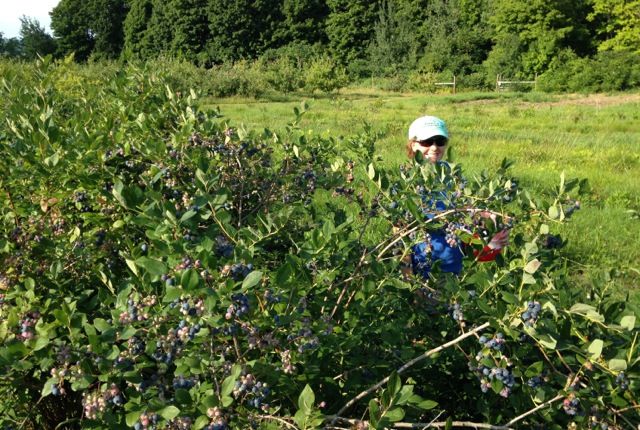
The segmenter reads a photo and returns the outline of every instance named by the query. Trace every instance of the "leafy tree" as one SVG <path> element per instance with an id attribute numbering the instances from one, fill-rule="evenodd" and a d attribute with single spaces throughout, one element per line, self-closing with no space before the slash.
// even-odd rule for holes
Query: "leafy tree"
<path id="1" fill-rule="evenodd" d="M 94 34 L 95 44 L 93 57 L 100 58 L 114 59 L 119 57 L 123 47 L 124 41 L 124 33 L 123 26 L 124 20 L 127 14 L 128 8 L 125 0 L 93 0 L 87 3 L 91 17 L 90 32 Z"/>
<path id="2" fill-rule="evenodd" d="M 578 52 L 589 52 L 590 48 L 588 40 L 589 30 L 586 26 L 587 7 L 585 1 L 553 0 L 534 0 L 527 2 L 515 2 L 511 0 L 494 0 L 491 4 L 492 8 L 490 22 L 495 31 L 494 38 L 495 46 L 493 56 L 502 55 L 506 52 L 518 53 L 522 56 L 514 56 L 513 60 L 522 64 L 513 64 L 512 69 L 520 68 L 524 74 L 540 73 L 545 70 L 552 59 L 564 48 L 571 48 Z M 490 59 L 489 64 L 496 64 L 501 61 Z M 513 49 L 514 40 L 518 43 L 517 49 Z"/>
<path id="3" fill-rule="evenodd" d="M 20 39 L 15 37 L 6 39 L 0 31 L 0 57 L 16 58 L 22 56 L 22 45 Z"/>
<path id="4" fill-rule="evenodd" d="M 404 69 L 415 67 L 417 54 L 420 47 L 414 32 L 412 23 L 407 20 L 407 9 L 403 9 L 395 2 L 384 1 L 380 9 L 378 21 L 374 29 L 374 38 L 368 49 L 372 73 L 379 75 L 393 75 Z"/>
<path id="5" fill-rule="evenodd" d="M 420 64 L 421 69 L 432 72 L 438 72 L 447 70 L 455 74 L 467 74 L 476 71 L 478 64 L 485 60 L 490 48 L 490 30 L 485 18 L 487 10 L 487 1 L 474 2 L 467 0 L 436 0 L 428 3 L 427 7 L 420 13 L 424 15 L 416 25 L 418 39 L 424 48 Z"/>
<path id="6" fill-rule="evenodd" d="M 629 1 L 621 0 L 593 0 L 593 12 L 588 16 L 591 21 L 602 21 L 602 25 L 599 29 L 599 33 L 607 38 L 598 47 L 599 50 L 606 50 L 623 51 L 628 50 L 640 53 L 640 0 Z"/>
<path id="7" fill-rule="evenodd" d="M 147 30 L 144 35 L 144 45 L 148 47 L 147 56 L 155 57 L 160 54 L 168 52 L 170 43 L 173 38 L 173 27 L 170 20 L 169 5 L 164 0 L 152 0 L 152 12 Z"/>
<path id="8" fill-rule="evenodd" d="M 174 56 L 194 60 L 197 54 L 204 51 L 209 34 L 208 19 L 206 11 L 207 0 L 172 0 L 168 3 L 167 10 L 167 15 L 171 23 L 173 30 L 170 51 Z"/>
<path id="9" fill-rule="evenodd" d="M 367 0 L 327 0 L 330 11 L 326 25 L 329 49 L 332 55 L 341 63 L 346 64 L 366 57 L 366 48 L 374 38 L 376 18 L 378 18 L 379 2 Z"/>
<path id="10" fill-rule="evenodd" d="M 131 0 L 129 12 L 128 12 L 123 25 L 124 41 L 123 55 L 127 58 L 143 58 L 148 56 L 150 49 L 148 45 L 147 29 L 152 15 L 153 6 L 152 0 Z"/>
<path id="11" fill-rule="evenodd" d="M 124 42 L 123 23 L 127 10 L 125 0 L 92 0 L 88 1 L 76 0 L 62 0 L 51 12 L 51 26 L 58 41 L 60 53 L 65 54 L 75 52 L 75 57 L 80 61 L 86 61 L 91 55 L 95 58 L 117 58 L 120 54 Z"/>
<path id="12" fill-rule="evenodd" d="M 305 42 L 309 44 L 320 43 L 326 43 L 325 21 L 329 13 L 329 9 L 325 1 L 321 0 L 283 0 L 281 13 L 282 18 L 272 39 L 279 45 L 285 45 L 295 42 Z"/>
<path id="13" fill-rule="evenodd" d="M 57 40 L 59 54 L 65 55 L 73 52 L 77 61 L 86 61 L 89 57 L 95 46 L 95 38 L 90 26 L 91 18 L 90 12 L 86 2 L 82 0 L 61 0 L 55 8 L 50 12 L 51 18 L 51 27 Z"/>
<path id="14" fill-rule="evenodd" d="M 281 9 L 280 4 L 264 0 L 210 0 L 208 5 L 209 27 L 211 37 L 207 46 L 208 58 L 215 63 L 246 58 L 253 58 L 266 50 L 275 46 L 271 36 L 277 28 L 277 24 L 281 19 L 280 13 Z"/>
<path id="15" fill-rule="evenodd" d="M 24 16 L 20 18 L 21 24 L 20 34 L 22 41 L 22 46 L 23 54 L 26 59 L 35 59 L 38 55 L 43 56 L 53 54 L 56 49 L 55 41 L 52 36 L 48 34 L 43 26 L 41 26 L 37 19 Z"/>

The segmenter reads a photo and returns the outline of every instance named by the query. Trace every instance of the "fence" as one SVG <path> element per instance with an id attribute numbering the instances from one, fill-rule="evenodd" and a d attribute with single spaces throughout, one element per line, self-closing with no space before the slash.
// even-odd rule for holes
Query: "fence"
<path id="1" fill-rule="evenodd" d="M 456 92 L 456 78 L 454 74 L 453 77 L 453 81 L 451 82 L 437 82 L 433 85 L 438 86 L 451 86 L 452 88 L 452 93 L 455 94 Z"/>
<path id="2" fill-rule="evenodd" d="M 537 87 L 537 73 L 535 76 L 533 81 L 520 81 L 508 79 L 506 80 L 501 79 L 502 77 L 499 73 L 496 78 L 496 91 L 498 92 L 502 90 L 507 88 L 512 85 L 533 85 L 534 92 Z"/>

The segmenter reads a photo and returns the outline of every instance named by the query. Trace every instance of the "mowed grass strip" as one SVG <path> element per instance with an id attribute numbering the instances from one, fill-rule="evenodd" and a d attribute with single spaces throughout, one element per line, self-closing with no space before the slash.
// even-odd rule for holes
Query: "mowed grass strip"
<path id="1" fill-rule="evenodd" d="M 455 160 L 463 164 L 467 176 L 471 177 L 484 169 L 495 170 L 504 157 L 516 162 L 511 172 L 524 185 L 535 190 L 548 189 L 558 184 L 561 172 L 568 178 L 587 178 L 591 188 L 582 206 L 569 223 L 551 228 L 567 240 L 566 254 L 575 262 L 578 274 L 576 281 L 588 284 L 604 270 L 616 269 L 615 287 L 621 294 L 630 291 L 635 301 L 640 300 L 640 220 L 628 211 L 640 211 L 640 94 L 594 95 L 553 95 L 534 93 L 464 93 L 456 95 L 378 94 L 368 89 L 351 89 L 342 94 L 306 100 L 310 108 L 300 125 L 304 129 L 325 136 L 350 136 L 362 131 L 365 123 L 384 134 L 375 146 L 386 167 L 395 167 L 405 161 L 406 130 L 413 119 L 426 114 L 439 116 L 447 122 L 451 133 L 451 144 Z M 232 125 L 260 131 L 265 126 L 274 131 L 281 130 L 294 118 L 293 111 L 303 100 L 294 96 L 280 96 L 277 101 L 233 99 L 204 100 L 205 107 L 218 107 Z"/>

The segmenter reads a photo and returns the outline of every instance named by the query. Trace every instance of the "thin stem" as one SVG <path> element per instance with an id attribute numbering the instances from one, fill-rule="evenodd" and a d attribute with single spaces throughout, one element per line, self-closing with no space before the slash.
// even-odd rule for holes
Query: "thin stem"
<path id="1" fill-rule="evenodd" d="M 448 426 L 460 428 L 489 429 L 492 430 L 512 430 L 512 428 L 507 426 L 494 425 L 485 423 L 478 423 L 466 421 L 438 422 L 433 421 L 428 423 L 419 423 L 397 422 L 392 425 L 392 428 L 403 429 L 418 429 L 439 428 L 443 428 Z M 326 420 L 338 421 L 348 423 L 353 425 L 363 421 L 360 420 L 352 419 L 337 416 L 327 416 Z"/>
<path id="2" fill-rule="evenodd" d="M 551 399 L 546 402 L 541 404 L 534 408 L 514 418 L 507 423 L 506 426 L 509 426 L 516 423 L 521 420 L 528 416 L 549 405 L 563 398 L 562 394 L 557 396 Z"/>
<path id="3" fill-rule="evenodd" d="M 455 345 L 470 336 L 489 327 L 490 323 L 487 322 L 460 336 L 448 342 L 426 352 L 406 363 L 397 370 L 397 374 L 400 374 L 419 362 L 451 346 Z M 338 417 L 346 411 L 358 401 L 384 385 L 389 381 L 390 377 L 389 375 L 377 383 L 359 394 L 345 404 L 336 414 Z"/>
<path id="4" fill-rule="evenodd" d="M 297 427 L 284 419 L 280 417 L 272 415 L 256 415 L 256 418 L 268 420 L 272 420 L 277 421 L 283 424 L 287 427 L 291 428 L 295 430 Z"/>

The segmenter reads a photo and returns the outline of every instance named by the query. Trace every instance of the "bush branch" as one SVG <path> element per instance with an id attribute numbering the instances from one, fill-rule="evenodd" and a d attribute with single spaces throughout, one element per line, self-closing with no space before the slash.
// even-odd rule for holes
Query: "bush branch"
<path id="1" fill-rule="evenodd" d="M 530 415 L 547 406 L 563 398 L 565 396 L 561 395 L 557 395 L 557 396 L 520 415 L 516 417 L 509 421 L 506 425 L 508 426 L 514 424 L 519 421 Z"/>
<path id="2" fill-rule="evenodd" d="M 491 430 L 514 430 L 510 427 L 483 423 L 478 423 L 466 421 L 454 421 L 450 422 L 444 421 L 437 422 L 433 421 L 434 422 L 422 423 L 396 422 L 392 426 L 392 428 L 401 429 L 417 429 L 440 428 L 444 428 L 448 426 L 459 428 L 488 429 Z M 336 416 L 326 416 L 327 420 L 331 419 L 332 420 L 348 423 L 352 425 L 357 424 L 361 420 L 352 419 Z"/>
<path id="3" fill-rule="evenodd" d="M 489 327 L 490 324 L 487 322 L 460 336 L 448 342 L 426 352 L 406 363 L 397 370 L 397 375 L 402 373 L 417 363 L 451 346 L 455 345 L 470 336 Z M 359 394 L 345 404 L 336 414 L 336 419 L 362 398 L 370 394 L 388 382 L 391 376 L 388 376 L 377 383 Z"/>

